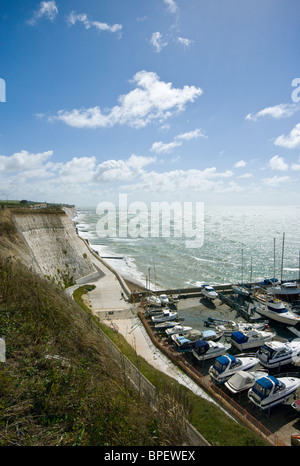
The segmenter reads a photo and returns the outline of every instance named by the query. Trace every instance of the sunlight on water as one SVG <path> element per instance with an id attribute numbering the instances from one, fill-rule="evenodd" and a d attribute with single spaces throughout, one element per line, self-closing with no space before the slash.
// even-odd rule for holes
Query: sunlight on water
<path id="1" fill-rule="evenodd" d="M 285 234 L 284 249 L 283 279 L 299 279 L 300 219 L 300 207 L 265 206 L 239 207 L 212 207 L 205 209 L 204 222 L 204 243 L 202 247 L 187 249 L 184 237 L 175 237 L 174 233 L 169 237 L 144 237 L 101 238 L 97 235 L 96 226 L 100 217 L 96 213 L 96 209 L 78 209 L 76 220 L 79 234 L 84 238 L 89 240 L 90 245 L 104 256 L 120 256 L 124 258 L 107 260 L 123 274 L 135 278 L 144 284 L 150 267 L 151 281 L 159 288 L 184 288 L 209 283 L 214 285 L 241 281 L 260 280 L 267 276 L 274 277 L 274 237 L 275 239 L 275 276 L 281 279 L 281 269 L 283 234 Z M 242 271 L 242 249 L 244 266 Z"/>

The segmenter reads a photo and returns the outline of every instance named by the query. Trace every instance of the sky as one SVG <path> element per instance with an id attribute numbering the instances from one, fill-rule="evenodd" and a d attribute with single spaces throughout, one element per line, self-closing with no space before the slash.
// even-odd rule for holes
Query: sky
<path id="1" fill-rule="evenodd" d="M 127 194 L 129 201 L 198 201 L 208 205 L 300 205 L 300 155 L 300 0 L 55 0 L 47 1 L 25 0 L 0 0 L 0 198 L 68 203 L 80 206 L 94 206 L 103 201 L 118 202 L 119 194 Z"/>

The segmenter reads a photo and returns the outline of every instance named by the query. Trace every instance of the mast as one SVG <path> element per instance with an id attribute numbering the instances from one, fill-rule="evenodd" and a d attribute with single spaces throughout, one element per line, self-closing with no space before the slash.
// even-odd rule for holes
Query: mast
<path id="1" fill-rule="evenodd" d="M 282 256 L 281 271 L 281 281 L 282 283 L 283 273 L 283 267 L 284 251 L 284 245 L 285 233 L 283 233 L 283 237 L 282 250 Z"/>
<path id="2" fill-rule="evenodd" d="M 275 245 L 276 241 L 274 237 L 274 284 L 275 282 L 275 276 L 276 278 L 275 271 L 275 258 L 276 250 Z"/>

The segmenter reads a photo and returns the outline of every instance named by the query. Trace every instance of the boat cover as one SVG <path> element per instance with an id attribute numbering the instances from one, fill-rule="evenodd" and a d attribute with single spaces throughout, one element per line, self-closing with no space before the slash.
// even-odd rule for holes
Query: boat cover
<path id="1" fill-rule="evenodd" d="M 244 343 L 246 343 L 248 341 L 248 337 L 246 335 L 239 331 L 237 331 L 232 333 L 231 338 L 232 340 L 239 344 Z"/>
<path id="2" fill-rule="evenodd" d="M 279 384 L 279 382 L 276 378 L 272 376 L 267 376 L 269 377 L 263 377 L 257 380 L 257 383 L 263 387 L 263 388 L 268 389 L 270 390 L 273 386 L 274 384 L 277 385 Z"/>
<path id="3" fill-rule="evenodd" d="M 229 364 L 229 360 L 234 361 L 237 359 L 232 355 L 228 354 L 227 355 L 221 356 L 216 358 L 216 362 L 217 360 L 221 365 L 225 365 L 225 366 Z"/>
<path id="4" fill-rule="evenodd" d="M 203 340 L 199 340 L 195 342 L 195 344 L 194 351 L 198 354 L 200 355 L 205 354 L 208 350 L 209 349 L 209 345 L 207 341 Z"/>
<path id="5" fill-rule="evenodd" d="M 206 330 L 208 331 L 203 331 L 203 337 L 207 338 L 211 337 L 216 336 L 216 332 L 212 330 Z"/>

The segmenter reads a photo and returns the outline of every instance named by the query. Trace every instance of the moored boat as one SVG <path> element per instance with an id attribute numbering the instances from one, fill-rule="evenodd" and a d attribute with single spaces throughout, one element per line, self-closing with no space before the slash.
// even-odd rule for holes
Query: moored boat
<path id="1" fill-rule="evenodd" d="M 175 344 L 175 348 L 180 352 L 188 352 L 192 351 L 193 347 L 194 347 L 196 342 L 191 340 L 190 340 L 183 335 L 177 334 L 171 335 L 171 337 Z"/>
<path id="2" fill-rule="evenodd" d="M 272 298 L 267 295 L 258 294 L 255 298 L 260 305 L 256 308 L 256 312 L 268 318 L 285 325 L 292 326 L 297 325 L 300 321 L 300 316 L 291 311 L 287 309 L 285 304 L 280 300 L 276 298 Z"/>
<path id="3" fill-rule="evenodd" d="M 256 381 L 253 387 L 249 390 L 248 395 L 249 400 L 262 410 L 265 410 L 286 402 L 290 397 L 300 386 L 300 378 L 296 377 L 279 377 L 277 378 L 269 375 L 261 378 Z"/>
<path id="4" fill-rule="evenodd" d="M 258 371 L 244 371 L 242 370 L 237 372 L 225 382 L 225 387 L 233 393 L 236 394 L 249 389 L 253 386 L 256 380 L 268 374 L 262 370 Z"/>
<path id="5" fill-rule="evenodd" d="M 174 321 L 163 321 L 165 322 L 157 323 L 154 326 L 154 328 L 155 330 L 161 332 L 159 331 L 163 331 L 169 328 L 171 328 L 178 324 L 178 322 Z"/>
<path id="6" fill-rule="evenodd" d="M 300 355 L 300 339 L 295 339 L 290 342 L 283 342 L 275 340 L 273 341 L 267 342 L 263 345 L 260 348 L 256 353 L 261 365 L 269 369 L 280 367 L 284 365 L 294 363 L 292 362 L 297 361 Z"/>
<path id="7" fill-rule="evenodd" d="M 219 342 L 202 340 L 196 340 L 194 348 L 193 346 L 192 352 L 193 356 L 199 361 L 202 361 L 215 358 L 224 354 L 228 349 L 225 345 Z"/>
<path id="8" fill-rule="evenodd" d="M 263 345 L 267 341 L 273 339 L 276 335 L 276 333 L 269 331 L 265 331 L 254 329 L 246 331 L 241 331 L 233 332 L 231 336 L 231 341 L 232 345 L 239 349 L 241 351 L 248 349 L 257 348 Z"/>
<path id="9" fill-rule="evenodd" d="M 208 285 L 203 285 L 202 290 L 202 294 L 208 299 L 213 300 L 217 298 L 218 296 L 218 294 L 212 286 Z"/>
<path id="10" fill-rule="evenodd" d="M 172 327 L 173 328 L 166 329 L 165 333 L 169 336 L 174 334 L 183 333 L 183 334 L 188 332 L 192 330 L 192 327 L 187 326 L 183 326 L 179 324 L 177 324 Z"/>
<path id="11" fill-rule="evenodd" d="M 266 328 L 268 325 L 268 321 L 259 322 L 250 324 L 245 322 L 225 321 L 219 324 L 215 323 L 215 326 L 216 330 L 224 332 L 224 336 L 230 336 L 233 332 L 237 331 L 241 331 L 241 332 L 250 330 L 254 329 L 258 330 L 262 330 Z"/>
<path id="12" fill-rule="evenodd" d="M 240 370 L 248 370 L 255 366 L 255 365 L 259 363 L 259 359 L 257 357 L 249 356 L 234 356 L 230 354 L 226 354 L 222 356 L 215 359 L 215 363 L 209 368 L 209 374 L 213 381 L 221 384 L 226 382 L 233 374 Z"/>
<path id="13" fill-rule="evenodd" d="M 165 309 L 161 314 L 157 315 L 151 317 L 152 322 L 155 323 L 160 323 L 165 321 L 174 320 L 178 318 L 178 313 L 175 311 L 170 311 L 169 309 Z"/>

